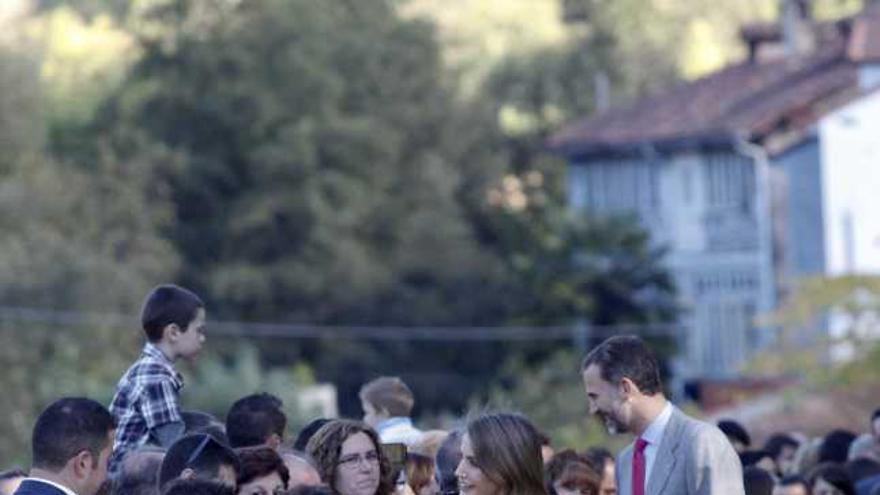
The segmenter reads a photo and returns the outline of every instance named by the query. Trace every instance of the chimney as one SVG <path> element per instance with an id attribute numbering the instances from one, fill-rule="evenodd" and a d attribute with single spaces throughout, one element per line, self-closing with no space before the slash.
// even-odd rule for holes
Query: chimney
<path id="1" fill-rule="evenodd" d="M 854 19 L 848 41 L 847 52 L 848 58 L 858 66 L 860 87 L 864 90 L 871 90 L 880 87 L 880 2 L 873 2 L 868 4 L 865 10 Z"/>
<path id="2" fill-rule="evenodd" d="M 812 0 L 782 0 L 781 17 L 780 21 L 783 41 L 787 58 L 810 53 L 816 48 L 816 37 L 812 23 L 811 6 Z"/>

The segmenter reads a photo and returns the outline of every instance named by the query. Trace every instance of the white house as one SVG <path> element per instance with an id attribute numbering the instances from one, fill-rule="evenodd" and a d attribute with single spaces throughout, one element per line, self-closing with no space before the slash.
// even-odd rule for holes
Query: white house
<path id="1" fill-rule="evenodd" d="M 857 16 L 832 23 L 811 23 L 806 0 L 786 0 L 786 18 L 778 25 L 752 25 L 741 30 L 750 52 L 747 60 L 696 81 L 681 84 L 664 93 L 647 97 L 628 107 L 612 109 L 565 126 L 549 140 L 549 147 L 569 160 L 568 194 L 573 208 L 598 214 L 634 213 L 651 233 L 652 241 L 669 247 L 668 264 L 676 279 L 684 308 L 682 373 L 687 377 L 736 375 L 751 356 L 775 337 L 769 332 L 755 327 L 755 316 L 772 310 L 796 276 L 880 271 L 880 92 L 874 91 L 880 83 L 880 5 L 875 4 Z"/>

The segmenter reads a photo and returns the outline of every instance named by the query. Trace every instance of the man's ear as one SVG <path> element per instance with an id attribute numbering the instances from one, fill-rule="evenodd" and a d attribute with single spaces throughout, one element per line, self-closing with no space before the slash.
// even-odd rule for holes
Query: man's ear
<path id="1" fill-rule="evenodd" d="M 88 450 L 81 451 L 68 461 L 68 465 L 70 468 L 75 479 L 86 479 L 95 468 L 96 466 L 96 461 L 92 455 Z"/>
<path id="2" fill-rule="evenodd" d="M 630 378 L 625 377 L 620 380 L 619 385 L 619 390 L 622 396 L 627 399 L 634 398 L 640 391 L 638 387 Z"/>

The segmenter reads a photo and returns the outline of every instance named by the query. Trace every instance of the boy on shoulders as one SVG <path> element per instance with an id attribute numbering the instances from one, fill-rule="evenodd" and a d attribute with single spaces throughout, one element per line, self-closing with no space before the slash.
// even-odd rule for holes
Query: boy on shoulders
<path id="1" fill-rule="evenodd" d="M 125 372 L 119 382 L 109 409 L 118 423 L 113 452 L 109 464 L 110 473 L 115 473 L 119 463 L 127 452 L 149 443 L 167 448 L 184 433 L 184 425 L 179 408 L 179 393 L 183 385 L 183 379 L 173 366 L 179 358 L 195 358 L 205 341 L 205 310 L 203 301 L 193 292 L 175 285 L 163 285 L 153 289 L 147 297 L 142 310 L 141 321 L 147 340 L 140 358 Z"/>

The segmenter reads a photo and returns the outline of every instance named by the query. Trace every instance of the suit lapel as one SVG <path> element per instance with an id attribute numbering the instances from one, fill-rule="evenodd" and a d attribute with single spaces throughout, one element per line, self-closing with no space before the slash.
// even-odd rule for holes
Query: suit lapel
<path id="1" fill-rule="evenodd" d="M 661 495 L 668 481 L 670 475 L 673 471 L 677 461 L 681 424 L 680 412 L 673 405 L 673 412 L 665 429 L 647 482 L 646 495 Z"/>

